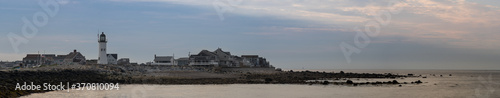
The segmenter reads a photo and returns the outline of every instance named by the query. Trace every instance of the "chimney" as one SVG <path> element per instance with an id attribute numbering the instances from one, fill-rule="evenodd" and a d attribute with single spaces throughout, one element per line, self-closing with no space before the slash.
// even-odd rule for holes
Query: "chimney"
<path id="1" fill-rule="evenodd" d="M 74 52 L 75 53 L 78 51 L 75 49 Z"/>

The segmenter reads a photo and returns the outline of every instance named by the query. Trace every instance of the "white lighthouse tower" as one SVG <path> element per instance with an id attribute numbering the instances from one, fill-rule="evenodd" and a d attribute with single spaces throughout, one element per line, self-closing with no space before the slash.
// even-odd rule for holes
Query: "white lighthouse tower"
<path id="1" fill-rule="evenodd" d="M 105 35 L 103 31 L 102 34 L 101 33 L 98 39 L 99 47 L 99 53 L 98 62 L 96 63 L 101 64 L 108 64 L 108 62 L 106 61 L 108 61 L 107 57 L 106 46 L 107 40 Z"/>

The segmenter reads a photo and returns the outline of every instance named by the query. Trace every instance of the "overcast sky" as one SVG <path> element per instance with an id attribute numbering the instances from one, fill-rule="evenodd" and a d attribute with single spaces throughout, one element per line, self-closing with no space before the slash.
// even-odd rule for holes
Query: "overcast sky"
<path id="1" fill-rule="evenodd" d="M 0 5 L 0 60 L 20 60 L 29 53 L 43 52 L 53 54 L 67 54 L 75 49 L 79 51 L 88 59 L 97 59 L 98 51 L 97 35 L 98 31 L 105 32 L 108 38 L 108 53 L 117 53 L 120 58 L 130 58 L 132 62 L 142 63 L 154 60 L 154 55 L 175 55 L 175 57 L 187 57 L 190 51 L 193 55 L 204 49 L 212 51 L 219 48 L 230 52 L 234 55 L 257 54 L 266 58 L 273 65 L 280 68 L 295 69 L 447 69 L 500 69 L 500 1 L 496 0 L 349 0 L 240 0 L 228 0 L 190 0 L 56 0 L 58 7 L 50 6 L 49 10 L 59 9 L 53 13 L 47 12 L 42 4 L 48 0 L 41 0 L 42 6 L 36 0 L 1 0 Z M 33 26 L 38 29 L 37 33 L 22 33 L 25 25 L 24 19 L 32 23 L 38 23 Z M 347 58 L 341 48 L 341 42 L 353 47 L 360 53 L 353 53 Z M 378 26 L 380 30 L 379 34 L 366 33 L 365 26 L 372 27 L 368 30 L 376 32 L 374 28 Z M 23 43 L 14 48 L 18 38 L 22 38 Z M 354 39 L 362 39 L 358 41 L 368 46 L 358 46 Z M 38 22 L 33 20 L 33 16 L 37 16 Z M 383 16 L 381 21 L 377 16 Z M 367 37 L 371 40 L 362 40 Z"/>

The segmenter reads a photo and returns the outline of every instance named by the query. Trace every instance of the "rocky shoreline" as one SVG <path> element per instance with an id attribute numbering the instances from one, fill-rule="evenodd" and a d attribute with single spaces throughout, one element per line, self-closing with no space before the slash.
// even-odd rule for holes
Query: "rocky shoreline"
<path id="1" fill-rule="evenodd" d="M 17 83 L 32 82 L 36 84 L 48 83 L 57 84 L 61 82 L 78 83 L 108 83 L 131 84 L 214 84 L 307 84 L 312 85 L 316 84 L 321 85 L 327 85 L 331 84 L 338 85 L 350 85 L 354 86 L 363 85 L 386 85 L 384 84 L 393 85 L 407 84 L 397 82 L 396 80 L 384 82 L 369 82 L 359 83 L 353 82 L 348 79 L 355 78 L 373 78 L 388 79 L 412 77 L 413 76 L 386 74 L 371 74 L 365 73 L 323 72 L 301 71 L 300 72 L 286 71 L 256 72 L 228 71 L 222 71 L 218 69 L 202 68 L 185 68 L 179 67 L 161 68 L 129 66 L 119 66 L 115 65 L 111 66 L 103 65 L 82 65 L 80 66 L 59 66 L 47 68 L 42 68 L 15 70 L 8 70 L 0 71 L 0 96 L 5 97 L 18 97 L 35 93 L 48 92 L 43 90 L 15 90 L 16 85 Z M 344 82 L 339 82 L 325 81 L 327 80 L 335 80 L 346 81 Z M 188 69 L 186 70 L 166 70 L 171 68 L 178 69 Z M 414 81 L 415 84 L 421 83 L 421 81 Z"/>

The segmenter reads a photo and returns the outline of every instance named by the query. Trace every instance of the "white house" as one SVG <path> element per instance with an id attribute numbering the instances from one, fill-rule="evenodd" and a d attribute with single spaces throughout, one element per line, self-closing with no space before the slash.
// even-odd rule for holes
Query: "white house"
<path id="1" fill-rule="evenodd" d="M 170 65 L 168 66 L 176 65 L 175 60 L 173 57 L 174 56 L 156 56 L 155 54 L 155 57 L 154 62 L 150 65 Z"/>
<path id="2" fill-rule="evenodd" d="M 117 57 L 118 59 L 117 54 L 107 54 L 107 63 L 110 64 L 117 64 Z"/>

